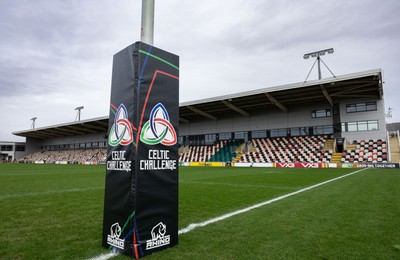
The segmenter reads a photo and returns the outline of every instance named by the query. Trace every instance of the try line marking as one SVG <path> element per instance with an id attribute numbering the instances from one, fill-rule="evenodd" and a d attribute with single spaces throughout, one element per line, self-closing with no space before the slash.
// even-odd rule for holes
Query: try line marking
<path id="1" fill-rule="evenodd" d="M 203 227 L 213 223 L 221 221 L 229 218 L 233 216 L 241 214 L 252 210 L 272 203 L 298 194 L 315 188 L 337 180 L 347 177 L 359 172 L 366 170 L 368 168 L 364 168 L 335 178 L 301 189 L 297 191 L 280 196 L 245 208 L 226 214 L 198 223 L 193 223 L 182 229 L 178 231 L 179 235 L 189 232 L 199 227 Z M 106 260 L 115 256 L 115 253 L 111 252 L 107 254 L 102 254 L 98 256 L 88 259 L 91 260 Z"/>

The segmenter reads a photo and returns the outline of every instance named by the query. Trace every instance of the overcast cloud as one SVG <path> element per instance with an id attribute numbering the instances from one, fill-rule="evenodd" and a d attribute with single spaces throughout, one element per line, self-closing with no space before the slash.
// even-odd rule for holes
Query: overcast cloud
<path id="1" fill-rule="evenodd" d="M 304 81 L 313 63 L 313 59 L 305 60 L 301 57 L 305 53 L 333 47 L 336 53 L 322 57 L 335 76 L 380 68 L 384 71 L 384 92 L 386 109 L 393 107 L 393 117 L 387 122 L 400 122 L 400 74 L 399 70 L 400 50 L 400 0 L 352 0 L 299 1 L 291 0 L 268 1 L 262 0 L 204 0 L 200 1 L 156 0 L 154 46 L 180 55 L 180 102 L 299 82 Z M 0 0 L 0 94 L 1 114 L 0 141 L 24 141 L 24 139 L 12 135 L 11 132 L 30 129 L 32 117 L 37 117 L 36 128 L 74 121 L 76 116 L 75 106 L 83 106 L 82 119 L 107 116 L 111 85 L 112 55 L 136 41 L 140 40 L 141 0 L 120 0 L 116 1 L 94 0 L 12 0 Z M 323 68 L 323 77 L 331 77 L 329 71 Z M 309 79 L 316 79 L 318 73 L 314 70 Z"/>

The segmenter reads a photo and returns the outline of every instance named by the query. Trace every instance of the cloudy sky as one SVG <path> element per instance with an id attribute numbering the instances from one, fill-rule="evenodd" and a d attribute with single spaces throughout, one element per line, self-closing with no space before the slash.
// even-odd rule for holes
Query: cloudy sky
<path id="1" fill-rule="evenodd" d="M 384 73 L 384 90 L 386 110 L 391 106 L 393 117 L 387 122 L 400 122 L 400 0 L 323 0 L 232 0 L 228 1 L 214 0 L 156 0 L 154 45 L 180 56 L 180 102 L 300 82 L 304 81 L 313 63 L 313 59 L 305 60 L 301 57 L 305 53 L 334 47 L 334 54 L 324 56 L 323 60 L 335 75 L 340 75 L 381 68 Z M 24 138 L 13 136 L 10 132 L 31 129 L 32 117 L 37 117 L 36 128 L 75 121 L 77 106 L 83 106 L 82 120 L 108 115 L 113 54 L 140 39 L 141 0 L 120 0 L 116 1 L 96 0 L 0 0 L 0 141 L 24 141 Z M 331 77 L 329 71 L 322 67 L 322 77 Z M 314 68 L 309 80 L 317 79 L 317 72 Z"/>

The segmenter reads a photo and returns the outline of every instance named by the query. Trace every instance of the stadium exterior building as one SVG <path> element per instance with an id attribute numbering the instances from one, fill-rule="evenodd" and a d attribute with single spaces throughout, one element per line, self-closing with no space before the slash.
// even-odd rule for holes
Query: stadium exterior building
<path id="1" fill-rule="evenodd" d="M 8 142 L 0 141 L 0 163 L 3 162 L 11 162 L 17 159 L 22 158 L 26 155 L 25 148 L 25 143 L 23 142 Z"/>
<path id="2" fill-rule="evenodd" d="M 181 103 L 179 107 L 180 118 L 179 135 L 179 142 L 180 146 L 210 145 L 223 140 L 240 140 L 244 143 L 256 138 L 287 138 L 299 136 L 310 136 L 327 135 L 332 137 L 335 141 L 334 151 L 341 152 L 349 144 L 356 140 L 363 140 L 376 139 L 387 140 L 383 90 L 383 82 L 381 69 L 367 71 L 317 80 L 255 90 L 194 101 Z M 108 116 L 86 120 L 15 132 L 13 134 L 19 136 L 26 137 L 26 153 L 32 153 L 40 151 L 52 151 L 76 149 L 106 148 L 107 142 Z"/>

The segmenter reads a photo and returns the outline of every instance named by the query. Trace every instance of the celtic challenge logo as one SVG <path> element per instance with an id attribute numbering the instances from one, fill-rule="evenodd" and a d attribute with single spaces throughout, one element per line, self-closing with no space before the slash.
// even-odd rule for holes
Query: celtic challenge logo
<path id="1" fill-rule="evenodd" d="M 154 106 L 150 114 L 150 118 L 144 125 L 140 135 L 140 140 L 145 143 L 149 145 L 155 145 L 160 143 L 164 145 L 169 146 L 176 144 L 177 140 L 176 132 L 170 121 L 168 113 L 163 104 L 159 103 Z"/>
<path id="2" fill-rule="evenodd" d="M 128 113 L 126 107 L 122 104 L 121 103 L 115 114 L 114 124 L 113 125 L 109 133 L 108 141 L 109 145 L 113 146 L 120 145 L 118 144 L 123 145 L 125 146 L 129 144 L 133 141 L 133 133 L 131 124 L 128 120 Z"/>

